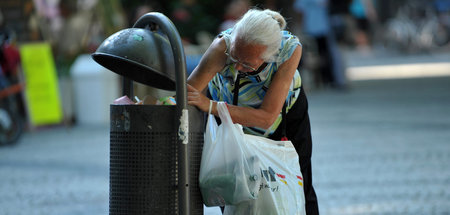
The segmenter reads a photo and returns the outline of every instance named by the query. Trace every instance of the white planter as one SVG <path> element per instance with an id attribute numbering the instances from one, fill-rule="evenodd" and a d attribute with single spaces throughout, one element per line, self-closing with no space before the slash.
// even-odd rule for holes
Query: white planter
<path id="1" fill-rule="evenodd" d="M 93 60 L 90 55 L 86 54 L 78 56 L 71 68 L 70 73 L 72 77 L 74 100 L 74 109 L 76 122 L 81 125 L 86 124 L 109 124 L 109 116 L 110 110 L 109 106 L 116 98 L 120 97 L 120 91 L 119 86 L 120 80 L 120 76 L 105 68 L 100 65 Z"/>

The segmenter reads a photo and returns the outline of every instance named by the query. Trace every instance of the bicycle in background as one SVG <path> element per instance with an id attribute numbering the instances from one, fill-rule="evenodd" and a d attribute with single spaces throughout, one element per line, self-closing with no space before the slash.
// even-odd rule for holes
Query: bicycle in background
<path id="1" fill-rule="evenodd" d="M 408 53 L 413 53 L 425 51 L 432 51 L 447 46 L 450 42 L 450 28 L 449 15 L 450 9 L 448 4 L 437 4 L 442 1 L 433 1 L 411 0 L 400 7 L 395 17 L 389 21 L 386 26 L 385 42 L 387 47 L 391 47 L 400 51 Z"/>
<path id="2" fill-rule="evenodd" d="M 23 132 L 24 122 L 21 112 L 21 98 L 19 94 L 23 91 L 24 87 L 17 77 L 18 75 L 18 69 L 20 62 L 20 56 L 17 48 L 10 44 L 10 39 L 7 32 L 0 32 L 0 109 L 0 145 L 12 144 L 17 142 Z"/>

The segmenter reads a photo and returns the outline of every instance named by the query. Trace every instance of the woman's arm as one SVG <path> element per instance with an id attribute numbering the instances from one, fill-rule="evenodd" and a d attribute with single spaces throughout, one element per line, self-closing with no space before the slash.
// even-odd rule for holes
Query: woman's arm
<path id="1" fill-rule="evenodd" d="M 224 39 L 220 37 L 215 39 L 202 57 L 199 63 L 188 78 L 187 83 L 188 84 L 187 89 L 188 93 L 187 98 L 189 105 L 193 105 L 205 112 L 208 112 L 209 107 L 210 103 L 210 99 L 205 96 L 205 89 L 210 81 L 216 74 L 222 70 L 226 62 L 227 58 L 225 54 L 226 47 L 226 43 Z M 217 111 L 214 111 L 213 114 L 217 115 Z"/>
<path id="2" fill-rule="evenodd" d="M 261 105 L 258 109 L 234 106 L 229 104 L 229 107 L 230 114 L 234 122 L 249 127 L 259 127 L 265 129 L 269 128 L 277 118 L 284 104 L 296 70 L 302 54 L 302 47 L 298 45 L 292 56 L 279 67 L 265 96 Z"/>
<path id="3" fill-rule="evenodd" d="M 302 47 L 298 45 L 292 56 L 280 66 L 263 100 L 262 104 L 259 109 L 229 105 L 228 106 L 230 114 L 234 122 L 249 127 L 258 127 L 266 129 L 272 125 L 278 116 L 283 106 L 299 62 L 302 54 Z M 202 89 L 206 86 L 210 79 L 205 82 L 200 81 L 196 82 L 190 82 L 188 88 L 188 104 L 197 106 L 201 111 L 208 112 L 210 100 L 197 89 Z M 217 116 L 218 114 L 216 106 L 217 102 L 213 102 L 211 113 Z M 200 74 L 195 77 L 207 77 Z M 191 83 L 197 84 L 198 88 L 193 86 Z"/>
<path id="4" fill-rule="evenodd" d="M 188 78 L 187 83 L 199 91 L 203 91 L 207 86 L 209 82 L 216 74 L 222 70 L 226 62 L 227 58 L 225 54 L 226 47 L 226 43 L 224 39 L 219 37 L 214 40 L 201 59 L 198 66 L 196 67 Z"/>

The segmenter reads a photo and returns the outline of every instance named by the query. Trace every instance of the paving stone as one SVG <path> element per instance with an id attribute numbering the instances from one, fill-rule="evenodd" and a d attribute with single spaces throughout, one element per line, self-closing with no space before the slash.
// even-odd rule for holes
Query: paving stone
<path id="1" fill-rule="evenodd" d="M 350 92 L 336 92 L 328 90 L 308 91 L 313 139 L 313 179 L 318 197 L 321 214 L 327 215 L 410 214 L 445 215 L 450 214 L 450 138 L 450 77 L 396 80 L 368 81 L 353 82 Z M 109 188 L 109 129 L 107 124 L 98 126 L 80 126 L 43 129 L 25 133 L 17 145 L 0 147 L 0 214 L 10 215 L 33 214 L 55 215 L 108 214 Z M 207 214 L 220 214 L 217 208 L 206 208 Z"/>
<path id="2" fill-rule="evenodd" d="M 314 145 L 313 152 L 313 168 L 314 182 L 319 200 L 321 214 L 450 214 L 450 203 L 449 192 L 450 170 L 447 166 L 450 161 L 450 94 L 450 77 L 406 80 L 366 81 L 356 83 L 351 91 L 346 93 L 338 93 L 323 91 L 309 93 L 310 109 Z M 420 86 L 419 93 L 415 90 L 415 86 Z M 423 88 L 426 93 L 420 92 Z"/>

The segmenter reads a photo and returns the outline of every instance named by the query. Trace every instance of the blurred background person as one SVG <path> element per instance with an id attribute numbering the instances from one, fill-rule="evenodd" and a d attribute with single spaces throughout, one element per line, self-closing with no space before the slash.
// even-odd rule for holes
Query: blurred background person
<path id="1" fill-rule="evenodd" d="M 351 0 L 334 0 L 329 2 L 328 12 L 329 14 L 331 29 L 331 36 L 329 37 L 330 49 L 332 54 L 333 70 L 334 86 L 338 89 L 345 90 L 349 88 L 349 86 L 346 74 L 346 67 L 347 69 L 346 61 L 341 50 L 341 44 L 344 44 L 348 37 L 349 38 L 347 25 L 349 17 L 348 5 L 350 4 Z"/>
<path id="2" fill-rule="evenodd" d="M 330 22 L 332 30 L 334 37 L 338 43 L 339 44 L 345 45 L 350 42 L 349 28 L 349 24 L 347 23 L 351 22 L 352 17 L 351 17 L 349 9 L 352 0 L 334 0 L 329 2 L 329 10 Z"/>
<path id="3" fill-rule="evenodd" d="M 214 17 L 207 9 L 206 5 L 202 4 L 196 0 L 182 0 L 171 3 L 170 7 L 171 13 L 171 19 L 177 28 L 181 37 L 186 55 L 187 73 L 190 74 L 199 62 L 201 57 L 206 50 L 209 44 L 213 39 L 212 34 L 216 32 L 220 21 Z"/>
<path id="4" fill-rule="evenodd" d="M 223 21 L 220 25 L 218 31 L 219 32 L 221 32 L 228 29 L 229 28 L 233 27 L 234 25 L 240 18 L 242 16 L 249 10 L 251 2 L 248 0 L 234 0 L 228 4 L 225 10 Z"/>
<path id="5" fill-rule="evenodd" d="M 215 32 L 219 23 L 218 20 L 213 17 L 207 13 L 207 9 L 201 4 L 196 1 L 198 0 L 183 0 L 174 2 L 171 6 L 171 20 L 175 25 L 181 36 L 184 44 L 199 44 L 198 36 L 199 32 Z"/>
<path id="6" fill-rule="evenodd" d="M 329 14 L 329 4 L 328 0 L 296 0 L 293 5 L 296 12 L 300 13 L 302 18 L 301 27 L 303 33 L 313 38 L 312 46 L 317 48 L 317 52 L 319 59 L 317 71 L 314 75 L 314 80 L 316 87 L 322 87 L 345 88 L 345 83 L 343 74 L 345 71 L 342 62 L 332 31 Z M 308 49 L 308 44 L 306 44 L 306 49 Z"/>
<path id="7" fill-rule="evenodd" d="M 351 4 L 349 9 L 351 14 L 355 20 L 356 24 L 356 28 L 354 34 L 354 41 L 357 49 L 363 51 L 369 51 L 371 48 L 371 44 L 372 38 L 370 37 L 371 33 L 371 25 L 375 24 L 377 20 L 377 14 L 372 0 L 353 0 Z"/>

